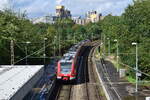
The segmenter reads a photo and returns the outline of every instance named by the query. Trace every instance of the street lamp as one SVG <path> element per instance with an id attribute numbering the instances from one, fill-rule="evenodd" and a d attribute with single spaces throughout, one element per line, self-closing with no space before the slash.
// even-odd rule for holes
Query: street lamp
<path id="1" fill-rule="evenodd" d="M 44 46 L 43 44 L 44 48 L 44 55 L 43 53 L 44 59 L 44 66 L 45 64 L 46 51 L 45 43 L 47 39 L 48 38 L 44 38 Z"/>
<path id="2" fill-rule="evenodd" d="M 136 88 L 135 92 L 138 92 L 138 44 L 134 42 L 131 44 L 136 46 Z"/>
<path id="3" fill-rule="evenodd" d="M 117 50 L 117 73 L 119 70 L 119 46 L 118 48 L 119 44 L 118 46 L 118 40 L 116 39 L 113 41 L 116 42 Z"/>
<path id="4" fill-rule="evenodd" d="M 105 37 L 106 39 L 105 33 L 103 39 L 104 37 L 103 42 L 104 45 L 102 46 L 104 46 L 103 51 L 103 57 L 105 60 L 105 49 L 106 51 L 105 46 Z"/>
<path id="5" fill-rule="evenodd" d="M 110 56 L 110 38 L 107 38 L 108 42 L 108 56 Z"/>
<path id="6" fill-rule="evenodd" d="M 27 48 L 28 44 L 32 43 L 29 41 L 27 41 L 26 44 L 25 48 L 26 52 L 26 66 L 27 64 L 28 60 L 27 62 L 27 57 L 28 53 L 27 52 Z"/>

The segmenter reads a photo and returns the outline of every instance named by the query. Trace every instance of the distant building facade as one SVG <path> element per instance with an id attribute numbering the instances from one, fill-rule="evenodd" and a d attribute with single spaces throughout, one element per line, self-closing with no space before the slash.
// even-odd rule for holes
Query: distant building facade
<path id="1" fill-rule="evenodd" d="M 74 22 L 74 23 L 82 25 L 84 25 L 88 22 L 87 21 L 85 18 L 77 17 L 72 17 L 72 19 Z"/>
<path id="2" fill-rule="evenodd" d="M 59 5 L 60 6 L 56 6 L 56 12 L 54 16 L 50 15 L 37 18 L 31 20 L 34 24 L 42 22 L 42 23 L 46 23 L 53 24 L 59 19 L 65 19 L 69 18 L 69 19 L 73 18 L 71 19 L 75 22 L 74 23 L 82 25 L 84 25 L 91 22 L 94 23 L 104 19 L 104 15 L 103 17 L 102 14 L 96 12 L 98 11 L 88 11 L 85 18 L 77 17 L 72 17 L 71 13 L 72 12 L 66 9 L 65 10 L 65 6 Z"/>
<path id="3" fill-rule="evenodd" d="M 50 15 L 44 16 L 38 18 L 32 19 L 31 20 L 34 24 L 42 22 L 43 23 L 47 23 L 51 24 L 55 23 L 56 20 L 61 19 L 71 18 L 72 16 L 70 11 L 65 9 L 65 7 L 61 5 L 60 6 L 56 6 L 56 14 L 54 16 Z"/>
<path id="4" fill-rule="evenodd" d="M 32 24 L 41 23 L 45 23 L 54 24 L 55 22 L 55 18 L 56 20 L 55 16 L 46 15 L 48 16 L 43 16 L 38 18 L 32 19 L 30 20 L 34 23 Z"/>
<path id="5" fill-rule="evenodd" d="M 88 13 L 87 11 L 86 18 L 87 22 L 92 22 L 93 23 L 97 22 L 101 20 L 102 14 L 97 13 L 97 11 L 89 11 Z"/>
<path id="6" fill-rule="evenodd" d="M 72 20 L 77 24 L 83 25 L 87 24 L 91 22 L 94 23 L 104 19 L 104 15 L 103 17 L 102 14 L 97 13 L 97 11 L 92 11 L 90 12 L 91 11 L 87 12 L 86 17 L 86 18 L 77 17 L 73 17 Z"/>

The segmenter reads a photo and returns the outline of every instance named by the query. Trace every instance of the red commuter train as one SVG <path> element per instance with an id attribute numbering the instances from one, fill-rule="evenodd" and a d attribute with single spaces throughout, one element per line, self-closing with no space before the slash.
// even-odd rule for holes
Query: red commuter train
<path id="1" fill-rule="evenodd" d="M 64 57 L 60 60 L 58 61 L 57 66 L 57 79 L 64 80 L 68 81 L 66 80 L 72 80 L 76 79 L 76 66 L 77 56 L 77 52 L 73 51 L 70 52 L 64 55 Z"/>
<path id="2" fill-rule="evenodd" d="M 90 41 L 89 40 L 85 40 L 81 42 L 69 49 L 68 53 L 64 54 L 63 58 L 58 61 L 57 64 L 57 73 L 56 71 L 57 75 L 57 79 L 59 80 L 63 80 L 68 81 L 75 80 L 77 75 L 77 67 L 78 67 L 76 63 L 77 63 L 77 58 L 79 54 L 81 47 L 82 46 L 86 43 Z"/>

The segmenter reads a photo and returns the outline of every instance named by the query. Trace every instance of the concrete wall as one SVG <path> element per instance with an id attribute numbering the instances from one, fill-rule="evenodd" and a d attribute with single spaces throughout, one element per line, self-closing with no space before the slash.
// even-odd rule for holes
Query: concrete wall
<path id="1" fill-rule="evenodd" d="M 26 83 L 25 83 L 23 87 L 22 86 L 18 92 L 17 90 L 17 94 L 16 92 L 14 96 L 11 96 L 13 97 L 9 100 L 21 100 L 26 96 L 29 91 L 31 91 L 31 90 L 37 82 L 43 75 L 44 71 L 44 67 L 42 67 L 30 80 Z"/>

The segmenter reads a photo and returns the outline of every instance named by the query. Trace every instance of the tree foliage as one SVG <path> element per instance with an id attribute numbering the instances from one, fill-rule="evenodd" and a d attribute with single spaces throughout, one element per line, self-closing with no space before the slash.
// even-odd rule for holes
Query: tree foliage
<path id="1" fill-rule="evenodd" d="M 141 1 L 136 1 L 135 0 L 134 5 L 129 5 L 126 9 L 122 16 L 113 16 L 109 15 L 103 20 L 102 25 L 103 34 L 107 35 L 106 36 L 111 38 L 111 49 L 113 53 L 115 49 L 115 44 L 113 40 L 116 39 L 118 39 L 119 43 L 119 52 L 121 53 L 120 56 L 122 62 L 131 66 L 134 68 L 135 66 L 135 46 L 132 46 L 132 42 L 137 42 L 138 44 L 138 48 L 139 54 L 138 59 L 139 57 L 139 69 L 144 72 L 148 74 L 150 74 L 150 64 L 149 60 L 150 56 L 150 17 L 150 1 L 148 0 L 142 0 L 144 1 L 139 0 Z M 142 79 L 145 79 L 149 78 L 150 80 L 150 77 L 145 77 L 144 73 L 142 76 Z M 133 71 L 131 71 L 131 74 L 133 78 L 134 76 Z"/>
<path id="2" fill-rule="evenodd" d="M 88 27 L 80 25 L 76 25 L 71 19 L 60 19 L 55 22 L 57 23 L 51 24 L 53 25 L 43 23 L 33 24 L 30 20 L 26 19 L 24 14 L 22 14 L 14 13 L 14 12 L 10 10 L 5 10 L 7 11 L 0 12 L 0 52 L 1 54 L 0 59 L 0 63 L 3 64 L 10 64 L 10 41 L 12 40 L 14 41 L 15 61 L 19 60 L 25 57 L 26 55 L 26 51 L 28 55 L 35 53 L 29 57 L 43 57 L 44 51 L 44 43 L 45 41 L 46 51 L 46 56 L 50 57 L 54 55 L 55 52 L 57 57 L 60 48 L 61 52 L 62 55 L 67 49 L 68 48 L 75 43 L 87 38 L 91 38 L 90 37 L 93 30 L 95 34 L 99 31 L 98 27 L 97 25 L 95 29 L 93 25 L 91 29 Z M 41 49 L 41 51 L 40 52 L 34 53 L 34 52 L 35 52 Z M 30 44 L 27 44 L 27 42 L 30 42 Z M 46 40 L 43 39 L 47 38 L 46 39 Z M 54 48 L 55 46 L 55 50 Z"/>
<path id="3" fill-rule="evenodd" d="M 116 44 L 114 43 L 114 39 L 118 39 L 119 45 L 119 50 L 120 54 L 119 55 L 122 62 L 131 66 L 134 68 L 135 66 L 135 47 L 130 44 L 133 42 L 138 42 L 139 60 L 139 69 L 143 72 L 150 74 L 150 64 L 149 60 L 150 56 L 150 0 L 139 0 L 135 1 L 133 5 L 129 5 L 125 10 L 125 12 L 120 16 L 115 16 L 109 15 L 104 18 L 105 19 L 96 23 L 91 23 L 84 25 L 78 25 L 74 23 L 71 19 L 59 19 L 55 23 L 51 25 L 43 23 L 33 24 L 30 20 L 26 19 L 24 14 L 18 14 L 23 16 L 17 16 L 17 14 L 9 10 L 3 11 L 5 12 L 0 12 L 0 54 L 1 52 L 0 61 L 1 64 L 10 64 L 10 40 L 15 40 L 15 56 L 17 61 L 25 56 L 25 47 L 28 46 L 28 55 L 42 48 L 44 42 L 44 38 L 47 38 L 46 42 L 46 55 L 51 57 L 55 52 L 57 56 L 60 48 L 62 54 L 73 44 L 85 39 L 103 39 L 104 35 L 111 40 L 111 51 L 112 53 L 116 52 Z M 43 57 L 43 49 L 42 51 L 31 56 L 39 57 Z M 142 75 L 142 79 L 150 79 L 149 77 Z M 131 70 L 129 75 L 135 76 Z M 25 44 L 28 40 L 32 44 Z M 107 39 L 105 39 L 107 45 Z"/>

